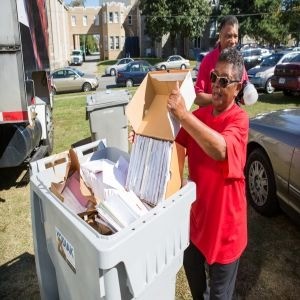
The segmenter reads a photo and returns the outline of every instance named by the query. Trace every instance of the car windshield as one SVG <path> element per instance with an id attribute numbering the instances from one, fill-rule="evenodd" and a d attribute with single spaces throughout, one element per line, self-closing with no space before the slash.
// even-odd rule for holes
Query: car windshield
<path id="1" fill-rule="evenodd" d="M 294 57 L 291 61 L 292 62 L 300 62 L 300 54 L 298 54 L 298 55 Z"/>
<path id="2" fill-rule="evenodd" d="M 260 65 L 260 66 L 264 67 L 269 66 L 275 66 L 282 57 L 284 55 L 282 54 L 276 53 L 278 54 L 273 54 L 265 58 Z"/>
<path id="3" fill-rule="evenodd" d="M 74 70 L 78 75 L 82 77 L 84 74 L 85 73 L 80 70 L 75 68 L 72 68 L 72 70 Z"/>
<path id="4" fill-rule="evenodd" d="M 81 51 L 72 51 L 72 55 L 81 55 Z"/>

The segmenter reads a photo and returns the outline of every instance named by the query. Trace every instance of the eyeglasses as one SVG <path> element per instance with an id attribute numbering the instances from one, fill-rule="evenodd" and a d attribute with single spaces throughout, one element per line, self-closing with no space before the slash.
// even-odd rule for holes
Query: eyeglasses
<path id="1" fill-rule="evenodd" d="M 219 85 L 223 88 L 225 88 L 230 84 L 237 82 L 241 82 L 237 80 L 230 80 L 230 79 L 226 77 L 218 76 L 213 70 L 210 74 L 210 79 L 212 83 L 214 83 L 218 80 L 219 81 Z"/>

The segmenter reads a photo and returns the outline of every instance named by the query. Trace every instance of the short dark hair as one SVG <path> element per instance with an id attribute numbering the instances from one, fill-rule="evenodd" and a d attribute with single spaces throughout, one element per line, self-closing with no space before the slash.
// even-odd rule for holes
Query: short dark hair
<path id="1" fill-rule="evenodd" d="M 244 68 L 244 62 L 242 54 L 235 48 L 225 48 L 227 49 L 223 49 L 220 54 L 218 60 L 218 62 L 224 62 L 233 65 L 234 72 L 236 77 L 235 80 L 237 80 L 241 81 L 242 79 Z"/>
<path id="2" fill-rule="evenodd" d="M 219 31 L 221 31 L 226 25 L 230 25 L 232 26 L 236 25 L 239 26 L 239 23 L 237 18 L 233 15 L 229 15 L 225 16 L 221 19 L 219 27 Z"/>

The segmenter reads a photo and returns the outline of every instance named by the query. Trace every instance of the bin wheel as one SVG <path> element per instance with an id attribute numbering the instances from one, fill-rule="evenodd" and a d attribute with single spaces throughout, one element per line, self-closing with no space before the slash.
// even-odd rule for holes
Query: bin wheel
<path id="1" fill-rule="evenodd" d="M 92 90 L 91 84 L 87 82 L 83 84 L 83 88 L 82 88 L 84 92 L 88 92 Z"/>
<path id="2" fill-rule="evenodd" d="M 127 79 L 126 82 L 126 87 L 132 87 L 133 86 L 133 82 L 132 79 Z"/>

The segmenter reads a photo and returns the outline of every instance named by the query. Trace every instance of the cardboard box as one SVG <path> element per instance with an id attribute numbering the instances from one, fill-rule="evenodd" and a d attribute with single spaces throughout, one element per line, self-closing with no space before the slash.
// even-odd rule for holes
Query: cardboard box
<path id="1" fill-rule="evenodd" d="M 50 191 L 54 194 L 64 203 L 64 198 L 62 194 L 65 188 L 69 185 L 69 181 L 71 177 L 77 174 L 77 181 L 72 185 L 76 190 L 76 197 L 81 204 L 88 209 L 93 208 L 98 204 L 90 188 L 84 182 L 80 175 L 80 166 L 78 158 L 76 152 L 72 149 L 70 149 L 68 155 L 65 159 L 67 161 L 65 173 L 63 180 L 56 182 L 51 183 Z M 64 162 L 61 157 L 58 163 Z M 63 155 L 67 155 L 66 151 Z M 50 165 L 46 166 L 50 168 Z M 52 166 L 55 168 L 55 165 Z"/>
<path id="2" fill-rule="evenodd" d="M 173 71 L 159 71 L 149 72 L 141 84 L 136 91 L 134 96 L 126 107 L 126 114 L 130 123 L 137 134 L 163 140 L 175 141 L 174 140 L 180 128 L 180 124 L 169 113 L 167 109 L 167 101 L 171 92 L 176 86 L 176 81 L 178 81 L 181 94 L 186 104 L 187 109 L 190 109 L 196 96 L 191 74 L 189 70 L 175 70 Z M 174 143 L 172 151 L 170 170 L 170 179 L 167 185 L 166 198 L 170 196 L 180 189 L 185 155 L 183 147 Z"/>

